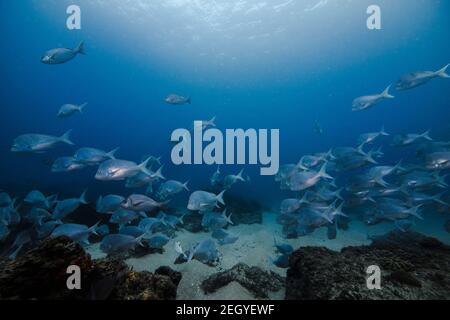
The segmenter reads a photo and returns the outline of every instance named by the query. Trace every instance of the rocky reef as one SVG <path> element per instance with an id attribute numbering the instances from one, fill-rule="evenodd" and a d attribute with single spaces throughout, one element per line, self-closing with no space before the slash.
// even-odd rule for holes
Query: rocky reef
<path id="1" fill-rule="evenodd" d="M 450 299 L 450 247 L 433 238 L 427 237 L 414 232 L 405 232 L 394 231 L 382 236 L 374 238 L 371 246 L 349 247 L 344 249 L 340 252 L 336 252 L 320 247 L 307 247 L 296 250 L 291 256 L 286 281 L 286 299 L 291 300 L 364 299 L 414 299 Z M 381 270 L 381 289 L 368 290 L 366 281 L 367 268 L 372 265 L 377 265 Z"/>
<path id="2" fill-rule="evenodd" d="M 266 272 L 257 267 L 250 267 L 243 263 L 239 263 L 230 269 L 222 272 L 217 273 L 212 275 L 202 282 L 201 287 L 205 293 L 212 293 L 234 281 L 237 282 L 252 293 L 253 293 L 256 298 L 267 299 L 269 291 L 275 292 L 281 290 L 284 286 L 284 278 L 273 272 Z"/>
<path id="3" fill-rule="evenodd" d="M 0 260 L 0 299 L 15 299 L 60 300 L 64 299 L 77 300 L 103 300 L 107 299 L 122 300 L 171 300 L 176 298 L 177 287 L 182 275 L 166 267 L 161 267 L 153 273 L 147 272 L 134 272 L 121 260 L 109 258 L 93 261 L 81 246 L 64 237 L 46 240 L 36 248 L 29 251 L 15 260 Z M 68 290 L 67 285 L 68 276 L 67 269 L 71 264 L 79 267 L 81 271 L 81 290 Z"/>

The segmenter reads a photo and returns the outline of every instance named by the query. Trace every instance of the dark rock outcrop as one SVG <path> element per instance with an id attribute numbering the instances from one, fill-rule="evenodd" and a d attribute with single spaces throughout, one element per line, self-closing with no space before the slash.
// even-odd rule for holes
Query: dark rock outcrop
<path id="1" fill-rule="evenodd" d="M 239 263 L 229 270 L 218 273 L 212 275 L 202 282 L 201 287 L 205 293 L 212 293 L 234 281 L 237 282 L 254 294 L 256 298 L 268 299 L 268 291 L 275 292 L 281 290 L 284 285 L 284 278 L 273 272 L 268 273 L 257 267 L 250 267 L 244 263 Z"/>
<path id="2" fill-rule="evenodd" d="M 91 299 L 96 300 L 114 299 L 123 300 L 137 299 L 142 300 L 162 300 L 175 299 L 178 284 L 181 278 L 181 274 L 166 267 L 160 268 L 158 272 L 153 273 L 147 272 L 134 272 L 120 259 L 107 258 L 93 261 L 81 246 L 64 237 L 48 239 L 39 246 L 29 251 L 15 260 L 0 260 L 0 299 L 17 299 L 60 300 L 64 299 L 77 300 Z M 81 290 L 68 290 L 67 285 L 67 279 L 71 275 L 67 273 L 67 269 L 71 264 L 79 267 L 81 271 Z"/>
<path id="3" fill-rule="evenodd" d="M 394 231 L 383 236 L 374 238 L 371 246 L 349 247 L 344 249 L 340 252 L 335 252 L 325 248 L 310 247 L 300 248 L 292 254 L 286 280 L 286 299 L 373 299 L 450 299 L 450 247 L 433 238 L 428 237 L 412 232 L 405 233 Z M 366 282 L 366 269 L 372 265 L 377 265 L 381 270 L 381 290 L 368 290 Z"/>

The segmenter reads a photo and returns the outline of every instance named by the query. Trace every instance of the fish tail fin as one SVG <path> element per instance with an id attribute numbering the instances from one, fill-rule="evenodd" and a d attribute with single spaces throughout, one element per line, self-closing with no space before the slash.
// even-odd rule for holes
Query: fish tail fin
<path id="1" fill-rule="evenodd" d="M 112 159 L 115 159 L 115 153 L 121 148 L 119 147 L 116 148 L 106 154 Z"/>
<path id="2" fill-rule="evenodd" d="M 438 77 L 445 78 L 450 78 L 450 74 L 449 76 L 446 72 L 448 68 L 450 65 L 450 64 L 447 64 L 446 66 L 436 72 L 436 74 Z"/>
<path id="3" fill-rule="evenodd" d="M 81 41 L 79 45 L 75 50 L 76 52 L 83 55 L 86 55 L 84 43 L 84 41 L 82 41 L 82 43 Z"/>
<path id="4" fill-rule="evenodd" d="M 345 188 L 342 188 L 338 189 L 336 192 L 335 190 L 335 194 L 334 194 L 336 198 L 342 201 L 344 201 L 344 200 L 341 194 L 344 189 Z"/>
<path id="5" fill-rule="evenodd" d="M 375 179 L 374 179 L 377 184 L 382 187 L 386 188 L 390 185 L 383 179 L 383 176 L 377 176 L 379 177 L 375 177 Z"/>
<path id="6" fill-rule="evenodd" d="M 188 104 L 192 104 L 191 97 L 187 97 L 187 100 L 186 101 Z"/>
<path id="7" fill-rule="evenodd" d="M 88 229 L 88 232 L 93 234 L 98 235 L 97 230 L 97 229 L 99 226 L 101 222 L 102 221 L 98 221 L 98 222 Z"/>
<path id="8" fill-rule="evenodd" d="M 145 161 L 138 165 L 139 168 L 141 172 L 142 172 L 148 175 L 152 175 L 151 172 L 147 169 L 148 165 L 148 164 L 152 158 L 153 157 L 150 157 L 145 160 Z"/>
<path id="9" fill-rule="evenodd" d="M 419 210 L 423 205 L 421 205 L 423 204 L 419 205 L 410 209 L 409 212 L 410 215 L 417 218 L 421 220 L 424 220 L 422 216 L 420 215 Z"/>
<path id="10" fill-rule="evenodd" d="M 429 141 L 433 141 L 433 140 L 430 136 L 430 130 L 428 130 L 422 134 L 421 133 L 421 137 Z"/>
<path id="11" fill-rule="evenodd" d="M 392 85 L 389 85 L 382 93 L 383 98 L 386 98 L 391 99 L 395 98 L 394 96 L 389 94 L 389 91 Z"/>
<path id="12" fill-rule="evenodd" d="M 365 142 L 362 142 L 356 149 L 358 153 L 362 155 L 366 155 L 366 154 L 363 149 L 366 144 Z"/>
<path id="13" fill-rule="evenodd" d="M 379 133 L 381 134 L 379 135 L 385 136 L 389 136 L 390 134 L 385 131 L 385 126 L 383 125 Z"/>
<path id="14" fill-rule="evenodd" d="M 188 187 L 189 180 L 187 181 L 183 184 L 183 188 L 187 191 L 189 192 L 190 191 Z"/>
<path id="15" fill-rule="evenodd" d="M 234 225 L 234 224 L 231 219 L 233 213 L 231 212 L 229 216 L 226 215 L 226 210 L 224 210 L 223 215 L 226 220 L 229 224 Z"/>
<path id="16" fill-rule="evenodd" d="M 365 157 L 367 162 L 374 164 L 375 164 L 379 163 L 373 158 L 374 151 L 372 150 L 370 150 L 366 155 Z"/>
<path id="17" fill-rule="evenodd" d="M 449 174 L 447 174 L 440 176 L 438 172 L 436 172 L 435 175 L 436 181 L 438 186 L 445 188 L 448 187 L 446 180 L 449 176 Z"/>
<path id="18" fill-rule="evenodd" d="M 217 202 L 218 202 L 223 205 L 225 205 L 224 199 L 223 198 L 224 192 L 225 194 L 226 190 L 224 190 L 216 196 L 216 198 Z"/>
<path id="19" fill-rule="evenodd" d="M 71 145 L 75 145 L 74 144 L 70 139 L 70 135 L 72 131 L 71 129 L 69 130 L 60 137 L 60 141 L 67 144 Z"/>
<path id="20" fill-rule="evenodd" d="M 88 203 L 86 199 L 86 196 L 87 190 L 84 190 L 84 191 L 80 197 L 79 200 L 81 203 L 87 205 L 85 204 L 89 204 Z"/>
<path id="21" fill-rule="evenodd" d="M 163 164 L 153 175 L 153 176 L 162 180 L 165 180 L 166 179 L 162 173 L 162 168 L 163 170 L 164 166 Z"/>
<path id="22" fill-rule="evenodd" d="M 402 167 L 402 162 L 404 161 L 400 160 L 399 161 L 395 166 L 392 172 L 394 173 L 397 172 L 402 172 L 406 170 Z"/>
<path id="23" fill-rule="evenodd" d="M 335 160 L 336 158 L 333 154 L 333 149 L 330 149 L 327 153 L 325 157 L 325 160 L 331 159 L 329 160 Z"/>
<path id="24" fill-rule="evenodd" d="M 344 205 L 344 201 L 342 202 L 341 203 L 336 210 L 336 214 L 334 214 L 340 216 L 344 217 L 348 217 L 348 215 L 342 212 L 342 209 Z"/>
<path id="25" fill-rule="evenodd" d="M 299 161 L 296 166 L 296 168 L 306 171 L 307 171 L 309 170 L 310 169 L 305 166 L 303 164 L 304 157 L 302 157 Z"/>
<path id="26" fill-rule="evenodd" d="M 332 181 L 333 177 L 332 177 L 326 172 L 326 168 L 328 163 L 326 161 L 322 166 L 319 172 L 318 173 L 319 177 L 322 178 L 327 179 L 331 179 Z"/>
<path id="27" fill-rule="evenodd" d="M 88 104 L 87 102 L 85 103 L 84 103 L 78 106 L 78 109 L 80 113 L 82 113 L 84 109 Z"/>
<path id="28" fill-rule="evenodd" d="M 244 181 L 245 183 L 245 180 L 242 176 L 242 175 L 244 171 L 244 169 L 242 169 L 236 176 L 237 179 L 241 181 Z"/>
<path id="29" fill-rule="evenodd" d="M 445 191 L 440 193 L 439 193 L 432 197 L 431 199 L 437 203 L 441 204 L 445 206 L 449 206 L 450 205 L 441 199 L 441 197 L 447 192 Z"/>
<path id="30" fill-rule="evenodd" d="M 216 116 L 215 116 L 210 120 L 209 121 L 210 126 L 216 127 L 216 122 L 215 124 L 216 118 Z"/>

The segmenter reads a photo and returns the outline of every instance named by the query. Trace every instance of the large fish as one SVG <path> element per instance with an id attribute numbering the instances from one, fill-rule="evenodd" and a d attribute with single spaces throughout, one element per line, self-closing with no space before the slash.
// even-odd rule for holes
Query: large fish
<path id="1" fill-rule="evenodd" d="M 51 65 L 62 64 L 67 62 L 73 59 L 79 54 L 85 55 L 84 42 L 81 42 L 78 47 L 73 49 L 65 48 L 58 48 L 50 50 L 43 55 L 41 59 L 42 63 Z"/>
<path id="2" fill-rule="evenodd" d="M 189 97 L 185 97 L 178 95 L 174 94 L 170 94 L 165 98 L 165 102 L 168 104 L 174 105 L 178 105 L 191 104 L 191 98 Z"/>
<path id="3" fill-rule="evenodd" d="M 449 64 L 444 67 L 436 72 L 428 71 L 423 71 L 411 73 L 403 76 L 399 80 L 396 85 L 396 90 L 400 91 L 415 88 L 419 86 L 423 85 L 427 83 L 431 80 L 437 78 L 450 78 L 446 71 L 450 64 Z"/>
<path id="4" fill-rule="evenodd" d="M 353 101 L 353 107 L 352 111 L 355 112 L 361 111 L 369 108 L 372 107 L 380 102 L 385 99 L 391 99 L 396 98 L 388 93 L 391 86 L 389 86 L 381 93 L 372 95 L 364 96 L 357 98 Z"/>
<path id="5" fill-rule="evenodd" d="M 20 153 L 42 153 L 49 150 L 55 146 L 60 143 L 64 143 L 70 145 L 75 145 L 70 139 L 70 134 L 72 130 L 70 130 L 60 137 L 38 134 L 27 134 L 19 136 L 15 139 L 11 148 L 11 152 Z"/>
<path id="6" fill-rule="evenodd" d="M 137 174 L 140 172 L 142 172 L 150 176 L 153 174 L 147 169 L 147 164 L 150 159 L 148 159 L 139 165 L 134 162 L 130 161 L 114 159 L 111 159 L 104 162 L 100 165 L 96 174 L 95 179 L 102 181 L 119 181 L 124 180 Z"/>

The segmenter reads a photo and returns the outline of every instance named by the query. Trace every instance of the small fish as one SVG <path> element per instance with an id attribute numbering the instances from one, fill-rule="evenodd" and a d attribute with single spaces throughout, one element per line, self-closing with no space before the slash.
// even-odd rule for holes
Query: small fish
<path id="1" fill-rule="evenodd" d="M 52 219 L 57 220 L 63 219 L 65 218 L 76 210 L 77 210 L 80 205 L 82 204 L 86 205 L 88 203 L 85 197 L 86 197 L 86 191 L 85 190 L 79 198 L 75 198 L 67 199 L 60 201 L 57 202 L 55 209 L 53 212 Z"/>
<path id="2" fill-rule="evenodd" d="M 242 176 L 244 169 L 243 169 L 236 175 L 227 175 L 224 179 L 224 187 L 228 189 L 229 187 L 230 189 L 232 185 L 239 181 L 245 182 L 245 180 Z"/>
<path id="3" fill-rule="evenodd" d="M 38 134 L 26 134 L 20 136 L 15 139 L 11 148 L 11 152 L 18 153 L 42 153 L 51 149 L 58 144 L 63 143 L 70 145 L 75 145 L 70 139 L 70 134 L 72 130 L 70 130 L 60 137 Z"/>
<path id="4" fill-rule="evenodd" d="M 173 196 L 183 191 L 184 190 L 189 192 L 188 184 L 189 180 L 184 183 L 174 180 L 169 180 L 163 183 L 162 183 L 159 189 L 158 194 L 164 199 L 168 197 Z"/>
<path id="5" fill-rule="evenodd" d="M 223 245 L 227 245 L 235 243 L 239 238 L 239 236 L 240 235 L 236 234 L 227 233 L 227 235 L 221 239 L 218 240 L 219 244 L 223 246 Z"/>
<path id="6" fill-rule="evenodd" d="M 96 174 L 95 179 L 102 181 L 119 181 L 124 180 L 137 174 L 140 172 L 142 172 L 150 176 L 153 175 L 147 168 L 148 159 L 139 165 L 134 162 L 123 160 L 111 159 L 104 162 L 100 165 Z"/>
<path id="7" fill-rule="evenodd" d="M 43 55 L 40 61 L 44 64 L 54 65 L 58 64 L 62 64 L 67 62 L 75 58 L 78 54 L 85 55 L 84 42 L 81 42 L 78 47 L 74 49 L 64 48 L 58 48 L 50 50 Z"/>
<path id="8" fill-rule="evenodd" d="M 51 220 L 44 223 L 42 221 L 42 216 L 41 218 L 37 225 L 35 226 L 38 236 L 39 239 L 43 239 L 51 235 L 51 234 L 54 230 L 54 229 L 62 224 L 62 222 L 58 220 L 57 221 Z"/>
<path id="9" fill-rule="evenodd" d="M 396 90 L 400 91 L 405 90 L 412 89 L 425 84 L 431 80 L 437 78 L 450 78 L 450 75 L 447 74 L 446 71 L 450 64 L 435 72 L 429 71 L 423 71 L 411 73 L 403 76 L 399 80 L 396 85 Z"/>
<path id="10" fill-rule="evenodd" d="M 326 171 L 327 163 L 324 163 L 320 170 L 318 172 L 314 171 L 310 171 L 298 172 L 292 175 L 289 180 L 290 191 L 301 191 L 312 187 L 318 183 L 322 179 L 334 179 L 329 175 L 328 175 Z"/>
<path id="11" fill-rule="evenodd" d="M 109 255 L 124 253 L 128 252 L 130 250 L 134 249 L 137 245 L 144 246 L 142 242 L 143 238 L 144 238 L 145 234 L 138 237 L 134 237 L 129 235 L 121 234 L 112 234 L 105 236 L 102 240 L 100 245 L 100 249 L 105 253 Z"/>
<path id="12" fill-rule="evenodd" d="M 53 231 L 51 236 L 54 238 L 62 236 L 68 237 L 74 241 L 84 245 L 89 245 L 89 237 L 93 234 L 97 234 L 97 228 L 100 223 L 101 222 L 97 222 L 96 224 L 89 228 L 90 227 L 80 224 L 69 223 L 63 224 L 57 227 Z"/>
<path id="13" fill-rule="evenodd" d="M 179 95 L 173 94 L 171 94 L 167 96 L 164 101 L 168 104 L 174 105 L 178 105 L 191 104 L 191 98 L 189 97 L 184 97 Z"/>
<path id="14" fill-rule="evenodd" d="M 134 237 L 136 238 L 144 234 L 146 231 L 138 226 L 129 226 L 121 225 L 119 229 L 119 234 L 129 235 Z"/>
<path id="15" fill-rule="evenodd" d="M 150 171 L 152 170 L 148 170 L 148 173 L 144 172 L 139 172 L 131 177 L 127 178 L 125 185 L 126 188 L 141 188 L 146 186 L 151 187 L 152 187 L 153 183 L 157 182 L 159 179 L 164 180 L 165 178 L 162 173 L 163 166 L 162 166 L 155 172 Z"/>
<path id="16" fill-rule="evenodd" d="M 138 227 L 142 230 L 144 230 L 150 232 L 155 232 L 166 226 L 166 222 L 161 218 L 148 217 L 143 219 L 139 222 L 139 223 Z"/>
<path id="17" fill-rule="evenodd" d="M 433 141 L 433 139 L 429 136 L 430 132 L 429 130 L 421 134 L 408 134 L 398 135 L 394 137 L 393 142 L 393 146 L 408 146 L 413 144 L 420 140 L 424 140 Z"/>
<path id="18" fill-rule="evenodd" d="M 204 213 L 203 217 L 202 218 L 202 226 L 211 230 L 215 230 L 219 229 L 224 228 L 229 224 L 233 224 L 232 220 L 231 219 L 232 214 L 231 212 L 229 216 L 226 215 L 226 208 L 222 213 L 214 212 L 210 212 Z"/>
<path id="19" fill-rule="evenodd" d="M 51 168 L 51 171 L 55 173 L 70 172 L 82 169 L 83 169 L 87 166 L 84 164 L 79 162 L 72 157 L 60 157 L 55 160 Z"/>
<path id="20" fill-rule="evenodd" d="M 123 209 L 121 208 L 114 212 L 111 217 L 109 222 L 113 224 L 115 224 L 124 225 L 130 223 L 135 220 L 139 219 L 139 217 L 143 217 L 146 218 L 147 216 L 143 213 L 139 212 L 139 213 L 134 211 Z"/>
<path id="21" fill-rule="evenodd" d="M 216 116 L 215 116 L 209 120 L 203 121 L 202 122 L 202 129 L 205 130 L 211 127 L 216 127 L 216 122 L 215 124 L 216 118 Z"/>
<path id="22" fill-rule="evenodd" d="M 389 94 L 389 91 L 391 86 L 389 86 L 380 94 L 371 95 L 367 96 L 364 96 L 357 98 L 353 101 L 353 107 L 352 112 L 356 112 L 368 109 L 368 108 L 372 107 L 380 102 L 385 99 L 391 99 L 395 98 L 395 97 Z"/>
<path id="23" fill-rule="evenodd" d="M 30 206 L 37 207 L 44 209 L 49 209 L 51 205 L 51 197 L 45 197 L 43 193 L 37 190 L 32 190 L 34 191 L 29 192 L 26 197 L 25 196 L 24 202 L 30 205 Z"/>
<path id="24" fill-rule="evenodd" d="M 115 160 L 115 154 L 119 149 L 119 147 L 109 152 L 106 152 L 100 149 L 84 147 L 77 150 L 73 158 L 78 162 L 86 165 L 93 166 L 97 165 L 107 160 Z"/>
<path id="25" fill-rule="evenodd" d="M 361 134 L 358 139 L 358 143 L 361 145 L 366 144 L 370 144 L 380 137 L 385 136 L 389 136 L 389 135 L 386 131 L 385 132 L 384 125 L 379 132 L 377 132 Z"/>
<path id="26" fill-rule="evenodd" d="M 195 259 L 205 264 L 210 264 L 216 262 L 219 258 L 219 252 L 216 248 L 215 243 L 214 241 L 210 239 L 206 239 L 206 240 L 201 241 L 198 245 L 191 249 L 189 253 L 188 262 L 189 262 L 193 259 Z"/>
<path id="27" fill-rule="evenodd" d="M 147 196 L 138 194 L 134 194 L 134 195 L 129 196 L 126 201 L 122 204 L 122 208 L 134 211 L 139 211 L 148 212 L 152 211 L 156 209 L 164 209 L 168 202 L 160 203 Z"/>
<path id="28" fill-rule="evenodd" d="M 196 191 L 191 194 L 188 202 L 187 209 L 194 211 L 204 211 L 218 207 L 218 204 L 226 205 L 223 199 L 223 196 L 226 190 L 223 190 L 220 194 L 216 195 L 205 191 Z"/>
<path id="29" fill-rule="evenodd" d="M 216 186 L 220 185 L 220 164 L 219 166 L 218 164 L 217 169 L 212 176 L 210 180 L 212 186 Z"/>
<path id="30" fill-rule="evenodd" d="M 118 210 L 125 201 L 125 198 L 119 195 L 106 195 L 105 197 L 101 196 L 98 199 L 96 205 L 96 210 L 98 213 L 111 214 Z"/>
<path id="31" fill-rule="evenodd" d="M 149 248 L 156 249 L 162 249 L 170 240 L 170 238 L 163 234 L 156 234 L 146 239 L 148 243 Z"/>
<path id="32" fill-rule="evenodd" d="M 69 104 L 65 104 L 62 106 L 61 107 L 58 112 L 57 115 L 58 118 L 67 118 L 77 113 L 82 113 L 83 109 L 87 106 L 88 103 L 86 103 L 79 105 Z"/>

